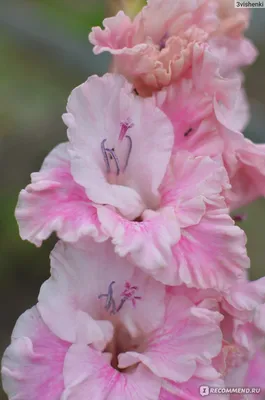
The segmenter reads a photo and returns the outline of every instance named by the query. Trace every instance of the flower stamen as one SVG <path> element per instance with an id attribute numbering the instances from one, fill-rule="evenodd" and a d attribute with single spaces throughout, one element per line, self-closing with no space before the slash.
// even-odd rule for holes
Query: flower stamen
<path id="1" fill-rule="evenodd" d="M 128 153 L 125 164 L 124 169 L 125 170 L 127 168 L 130 156 L 132 149 L 132 141 L 131 137 L 127 135 L 128 136 L 124 136 L 128 139 L 129 143 L 129 148 Z"/>
<path id="2" fill-rule="evenodd" d="M 117 311 L 115 301 L 113 297 L 113 287 L 112 287 L 115 283 L 115 281 L 113 281 L 109 284 L 108 288 L 108 292 L 105 294 L 101 294 L 98 296 L 98 300 L 99 299 L 106 297 L 106 301 L 105 308 L 107 311 L 110 311 L 110 314 L 116 314 Z"/>
<path id="3" fill-rule="evenodd" d="M 111 168 L 109 159 L 110 157 L 110 160 L 114 160 L 116 168 L 116 175 L 118 176 L 120 173 L 120 167 L 118 158 L 115 153 L 115 149 L 114 148 L 110 149 L 105 147 L 105 143 L 107 139 L 104 139 L 101 144 L 101 148 L 105 164 L 107 169 L 107 173 L 109 173 L 111 172 Z M 108 157 L 109 154 L 109 158 Z"/>
<path id="4" fill-rule="evenodd" d="M 105 143 L 107 139 L 104 139 L 101 143 L 101 150 L 103 155 L 104 161 L 106 165 L 107 171 L 109 174 L 110 170 L 110 164 L 108 159 L 107 152 L 105 147 Z"/>
<path id="5" fill-rule="evenodd" d="M 104 139 L 101 143 L 101 149 L 106 167 L 107 173 L 111 173 L 111 161 L 114 162 L 116 171 L 116 175 L 119 176 L 121 171 L 120 162 L 115 152 L 115 147 L 111 148 L 111 149 L 105 146 L 107 139 Z M 125 159 L 124 168 L 123 166 L 122 172 L 124 172 L 128 165 L 128 164 L 132 149 L 132 140 L 130 136 L 126 135 L 127 131 L 134 126 L 134 125 L 130 119 L 127 119 L 127 121 L 121 123 L 121 128 L 118 140 L 121 142 L 124 138 L 126 138 L 128 142 L 129 146 L 127 151 L 127 155 Z"/>
<path id="6" fill-rule="evenodd" d="M 116 168 L 116 175 L 118 176 L 120 173 L 120 169 L 119 162 L 118 158 L 115 153 L 115 150 L 110 149 L 106 149 L 107 155 L 108 153 L 110 155 L 110 159 L 113 160 L 114 160 Z"/>

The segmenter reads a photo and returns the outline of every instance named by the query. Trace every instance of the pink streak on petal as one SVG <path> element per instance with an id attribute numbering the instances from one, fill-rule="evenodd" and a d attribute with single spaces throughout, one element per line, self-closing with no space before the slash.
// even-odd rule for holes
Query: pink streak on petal
<path id="1" fill-rule="evenodd" d="M 59 238 L 69 242 L 75 242 L 79 239 L 85 236 L 92 236 L 96 240 L 100 241 L 105 239 L 104 235 L 100 232 L 96 209 L 86 195 L 84 189 L 75 182 L 71 174 L 70 169 L 69 157 L 67 151 L 67 144 L 61 144 L 54 149 L 46 158 L 40 171 L 31 175 L 32 183 L 27 186 L 26 189 L 21 191 L 15 214 L 19 225 L 21 237 L 30 241 L 40 247 L 42 241 L 48 238 L 52 232 L 56 232 Z"/>
<path id="2" fill-rule="evenodd" d="M 19 319 L 13 332 L 11 345 L 7 348 L 2 361 L 2 372 L 4 389 L 8 395 L 10 400 L 34 400 L 38 399 L 47 400 L 55 399 L 60 397 L 64 389 L 63 372 L 64 359 L 70 345 L 54 336 L 45 325 L 35 307 L 30 310 L 26 311 Z"/>

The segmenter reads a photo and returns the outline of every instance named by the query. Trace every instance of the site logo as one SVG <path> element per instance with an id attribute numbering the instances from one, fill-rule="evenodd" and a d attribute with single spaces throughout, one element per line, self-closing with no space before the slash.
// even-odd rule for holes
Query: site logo
<path id="1" fill-rule="evenodd" d="M 200 386 L 200 394 L 202 397 L 207 396 L 208 396 L 210 391 L 208 386 Z"/>

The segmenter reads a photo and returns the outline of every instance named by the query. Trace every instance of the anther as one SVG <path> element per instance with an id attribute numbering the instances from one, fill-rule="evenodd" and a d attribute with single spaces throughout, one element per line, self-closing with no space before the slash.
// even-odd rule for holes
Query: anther
<path id="1" fill-rule="evenodd" d="M 107 139 L 104 139 L 101 143 L 101 148 L 104 160 L 108 174 L 111 170 L 110 163 L 109 159 L 110 157 L 110 160 L 114 160 L 116 168 L 116 175 L 119 175 L 120 173 L 120 168 L 119 161 L 115 153 L 115 152 L 114 148 L 110 149 L 109 149 L 105 147 L 105 143 Z M 109 158 L 108 157 L 109 155 Z"/>
<path id="2" fill-rule="evenodd" d="M 104 297 L 106 297 L 106 301 L 105 308 L 108 312 L 109 310 L 111 314 L 116 314 L 117 311 L 115 301 L 113 297 L 113 286 L 115 283 L 115 281 L 113 281 L 109 284 L 108 288 L 108 292 L 105 294 L 100 294 L 98 297 L 98 299 L 100 299 Z"/>
<path id="3" fill-rule="evenodd" d="M 110 148 L 105 147 L 105 142 L 106 144 L 107 139 L 104 139 L 101 143 L 101 149 L 108 174 L 109 173 L 111 172 L 111 162 L 116 164 L 115 165 L 116 169 L 116 173 L 117 177 L 120 174 L 121 170 L 120 163 L 118 158 L 115 152 L 115 148 L 114 147 L 110 149 Z M 132 140 L 130 136 L 126 135 L 127 131 L 134 126 L 134 125 L 130 119 L 127 119 L 127 121 L 120 123 L 121 127 L 119 136 L 118 140 L 121 141 L 125 138 L 127 139 L 128 143 L 128 149 L 124 164 L 123 171 L 127 168 L 130 156 L 132 149 Z"/>
<path id="4" fill-rule="evenodd" d="M 130 156 L 132 149 L 132 140 L 130 136 L 126 135 L 125 137 L 127 138 L 129 143 L 129 147 L 127 157 L 125 162 L 124 171 L 127 168 Z"/>
<path id="5" fill-rule="evenodd" d="M 107 154 L 111 155 L 110 156 L 110 159 L 113 160 L 114 160 L 116 167 L 116 175 L 118 176 L 120 173 L 120 169 L 118 157 L 116 156 L 115 151 L 114 151 L 110 149 L 106 149 Z"/>
<path id="6" fill-rule="evenodd" d="M 105 147 L 105 143 L 107 139 L 104 139 L 101 143 L 101 149 L 105 163 L 106 164 L 107 172 L 110 172 L 110 165 L 107 154 L 107 149 Z"/>

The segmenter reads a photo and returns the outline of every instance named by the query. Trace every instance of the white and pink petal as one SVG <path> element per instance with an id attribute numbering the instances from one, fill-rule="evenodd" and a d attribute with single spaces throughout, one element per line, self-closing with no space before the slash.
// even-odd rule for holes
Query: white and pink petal
<path id="1" fill-rule="evenodd" d="M 226 171 L 222 164 L 221 160 L 214 161 L 209 157 L 203 157 L 195 156 L 191 153 L 186 151 L 178 151 L 173 155 L 165 177 L 160 188 L 162 206 L 169 206 L 174 207 L 175 212 L 181 228 L 198 224 L 205 213 L 207 208 L 207 203 L 212 201 L 226 189 L 230 188 Z"/>
<path id="2" fill-rule="evenodd" d="M 126 368 L 140 361 L 144 364 L 157 376 L 177 382 L 186 382 L 192 377 L 197 367 L 197 362 L 207 363 L 218 354 L 221 348 L 222 336 L 219 324 L 222 317 L 219 313 L 198 307 L 194 307 L 193 303 L 187 298 L 180 296 L 168 296 L 166 302 L 166 313 L 163 325 L 152 333 L 148 340 L 146 350 L 140 353 L 130 351 L 119 356 L 119 368 Z"/>
<path id="3" fill-rule="evenodd" d="M 123 215 L 132 220 L 138 217 L 146 207 L 152 207 L 158 203 L 158 188 L 164 176 L 171 154 L 174 138 L 172 124 L 162 111 L 157 108 L 153 99 L 144 99 L 132 93 L 132 87 L 121 75 L 107 74 L 101 78 L 92 76 L 85 83 L 74 90 L 69 98 L 67 107 L 68 113 L 64 116 L 64 120 L 68 127 L 68 135 L 71 146 L 71 171 L 76 181 L 85 188 L 87 196 L 97 204 L 106 204 L 116 207 Z M 102 146 L 106 142 L 109 147 L 114 149 L 117 158 L 115 170 L 110 172 L 104 156 L 104 150 Z M 127 135 L 121 134 L 123 126 L 126 126 Z M 98 92 L 96 101 L 93 93 Z"/>
<path id="4" fill-rule="evenodd" d="M 141 221 L 128 221 L 111 209 L 107 207 L 98 208 L 98 215 L 103 232 L 107 235 L 112 238 L 112 242 L 115 247 L 115 252 L 122 257 L 127 256 L 138 266 L 155 277 L 157 272 L 166 268 L 171 254 L 171 247 L 180 239 L 180 228 L 172 207 L 167 207 L 157 212 L 151 210 L 147 210 L 143 213 Z"/>
<path id="5" fill-rule="evenodd" d="M 98 345 L 109 340 L 112 334 L 111 323 L 105 320 L 109 320 L 112 308 L 105 310 L 107 295 L 112 290 L 112 298 L 118 310 L 122 297 L 127 282 L 137 287 L 136 296 L 140 298 L 135 306 L 127 300 L 119 312 L 120 318 L 128 328 L 136 327 L 143 331 L 151 331 L 159 325 L 164 315 L 164 296 L 165 290 L 163 286 L 135 267 L 126 260 L 114 253 L 112 244 L 108 242 L 97 244 L 91 242 L 87 243 L 85 249 L 65 243 L 59 241 L 51 255 L 51 277 L 42 285 L 37 306 L 47 326 L 59 337 L 72 343 L 77 342 Z M 155 309 L 156 313 L 149 313 L 150 309 Z M 96 335 L 101 330 L 101 336 Z"/>
<path id="6" fill-rule="evenodd" d="M 65 356 L 70 346 L 70 344 L 59 339 L 47 328 L 35 307 L 25 312 L 18 320 L 12 335 L 12 340 L 11 344 L 5 351 L 2 362 L 2 372 L 3 386 L 5 391 L 8 395 L 10 400 L 34 400 L 38 399 L 47 400 L 60 398 L 64 390 L 64 384 L 63 373 Z"/>
<path id="7" fill-rule="evenodd" d="M 195 287 L 205 289 L 215 289 L 222 292 L 226 292 L 234 283 L 236 279 L 242 279 L 245 275 L 246 268 L 249 268 L 249 260 L 246 250 L 246 239 L 245 234 L 241 229 L 234 225 L 234 221 L 229 216 L 226 208 L 222 208 L 221 203 L 219 208 L 215 206 L 211 207 L 208 204 L 208 209 L 198 225 L 188 227 L 182 230 L 182 235 L 180 240 L 177 244 L 173 246 L 173 257 L 171 264 L 175 271 L 175 280 L 170 282 L 163 276 L 163 282 L 171 285 L 184 283 L 190 287 Z"/>
<path id="8" fill-rule="evenodd" d="M 157 400 L 158 398 L 161 386 L 161 380 L 155 376 L 147 369 L 140 365 L 133 371 L 129 373 L 121 373 L 113 368 L 109 363 L 108 355 L 99 353 L 88 347 L 80 345 L 73 345 L 70 349 L 66 358 L 64 372 L 66 389 L 61 400 L 86 400 L 88 399 L 103 400 L 107 399 L 112 400 Z"/>
<path id="9" fill-rule="evenodd" d="M 224 386 L 224 382 L 219 373 L 210 365 L 206 366 L 202 365 L 198 365 L 195 374 L 186 382 L 176 384 L 171 381 L 164 381 L 163 387 L 161 391 L 159 400 L 199 400 L 208 393 L 208 388 L 213 388 L 220 391 L 218 394 L 218 399 L 223 400 L 228 400 L 229 396 L 221 393 L 221 390 Z M 210 390 L 208 396 L 207 394 L 207 399 L 213 400 L 216 399 L 217 393 L 210 393 Z"/>
<path id="10" fill-rule="evenodd" d="M 31 175 L 32 183 L 27 186 L 26 189 L 21 191 L 15 213 L 22 239 L 30 241 L 38 246 L 54 232 L 57 232 L 58 237 L 68 242 L 75 242 L 84 237 L 92 237 L 97 241 L 101 241 L 106 239 L 100 230 L 100 225 L 97 216 L 97 211 L 93 204 L 87 197 L 83 187 L 77 184 L 74 180 L 70 170 L 70 165 L 67 142 L 57 146 L 46 158 L 40 171 Z"/>

